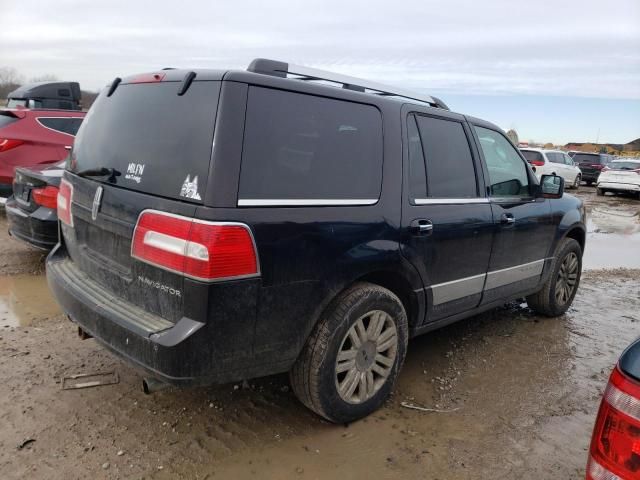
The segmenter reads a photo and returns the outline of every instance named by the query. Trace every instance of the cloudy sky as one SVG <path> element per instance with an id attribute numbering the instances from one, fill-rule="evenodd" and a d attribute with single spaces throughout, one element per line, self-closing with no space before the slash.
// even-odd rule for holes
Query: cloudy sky
<path id="1" fill-rule="evenodd" d="M 274 58 L 327 69 L 432 93 L 442 97 L 453 109 L 493 121 L 504 128 L 516 128 L 522 139 L 557 142 L 585 141 L 627 142 L 640 136 L 640 0 L 471 0 L 355 1 L 313 0 L 297 1 L 180 1 L 0 0 L 0 66 L 13 67 L 27 78 L 51 73 L 61 79 L 78 80 L 84 89 L 98 89 L 117 76 L 169 67 L 245 68 L 254 57 Z"/>

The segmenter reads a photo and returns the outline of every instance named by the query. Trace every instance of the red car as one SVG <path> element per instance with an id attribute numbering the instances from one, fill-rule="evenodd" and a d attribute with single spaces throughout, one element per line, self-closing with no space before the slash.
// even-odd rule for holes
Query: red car
<path id="1" fill-rule="evenodd" d="M 6 200 L 12 193 L 12 184 L 16 167 L 26 167 L 57 163 L 66 158 L 75 136 L 81 124 L 86 112 L 66 110 L 59 110 L 21 109 L 0 109 L 0 203 L 4 204 Z"/>

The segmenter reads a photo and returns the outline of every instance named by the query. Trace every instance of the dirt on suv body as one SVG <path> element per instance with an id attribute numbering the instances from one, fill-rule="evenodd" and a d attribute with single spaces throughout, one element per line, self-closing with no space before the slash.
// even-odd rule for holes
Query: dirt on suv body
<path id="1" fill-rule="evenodd" d="M 60 189 L 58 212 L 62 238 L 47 260 L 47 281 L 61 305 L 80 329 L 159 381 L 179 385 L 206 385 L 289 371 L 294 391 L 305 405 L 331 421 L 344 422 L 364 416 L 380 406 L 390 393 L 405 356 L 408 338 L 526 295 L 532 308 L 549 315 L 561 315 L 572 302 L 579 282 L 585 236 L 584 209 L 578 199 L 562 193 L 562 179 L 545 175 L 540 184 L 524 159 L 497 126 L 449 111 L 439 99 L 280 62 L 256 59 L 247 71 L 168 70 L 114 81 L 97 99 L 79 132 Z"/>

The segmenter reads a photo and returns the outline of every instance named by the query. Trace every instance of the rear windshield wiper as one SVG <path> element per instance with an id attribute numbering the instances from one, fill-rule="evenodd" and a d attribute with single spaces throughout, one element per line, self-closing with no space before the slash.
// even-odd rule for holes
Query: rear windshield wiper
<path id="1" fill-rule="evenodd" d="M 120 172 L 113 168 L 99 167 L 101 168 L 88 169 L 82 170 L 78 172 L 74 172 L 79 176 L 84 177 L 101 177 L 108 176 L 109 180 L 113 180 L 116 176 L 120 176 L 121 174 Z"/>

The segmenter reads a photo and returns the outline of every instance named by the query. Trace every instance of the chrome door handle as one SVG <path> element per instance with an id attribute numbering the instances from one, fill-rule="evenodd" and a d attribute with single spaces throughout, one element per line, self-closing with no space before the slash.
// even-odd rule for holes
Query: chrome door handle
<path id="1" fill-rule="evenodd" d="M 506 214 L 502 214 L 500 222 L 502 224 L 510 225 L 515 224 L 515 218 L 512 214 L 508 214 L 504 213 Z"/>
<path id="2" fill-rule="evenodd" d="M 422 219 L 417 219 L 412 221 L 410 225 L 412 230 L 417 233 L 427 233 L 433 231 L 433 225 L 430 220 Z"/>

